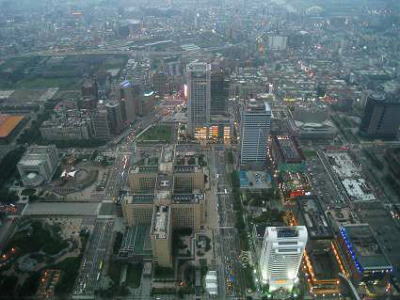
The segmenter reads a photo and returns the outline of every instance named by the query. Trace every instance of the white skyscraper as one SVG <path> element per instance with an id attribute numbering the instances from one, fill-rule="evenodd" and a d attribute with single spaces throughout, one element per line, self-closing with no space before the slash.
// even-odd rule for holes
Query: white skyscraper
<path id="1" fill-rule="evenodd" d="M 197 128 L 207 126 L 210 120 L 211 100 L 211 65 L 206 63 L 192 63 L 187 66 L 186 75 L 187 75 L 188 97 L 188 124 L 189 130 L 193 135 Z"/>
<path id="2" fill-rule="evenodd" d="M 272 291 L 282 288 L 289 290 L 291 290 L 296 282 L 299 269 L 308 238 L 307 230 L 305 226 L 296 226 L 294 227 L 267 227 L 264 237 L 259 263 L 259 266 L 261 274 L 261 279 L 264 284 L 269 284 L 269 290 Z"/>
<path id="3" fill-rule="evenodd" d="M 254 164 L 263 166 L 265 162 L 267 154 L 267 142 L 271 124 L 271 110 L 267 102 L 260 100 L 252 99 L 251 98 L 242 112 L 241 121 L 241 165 Z"/>

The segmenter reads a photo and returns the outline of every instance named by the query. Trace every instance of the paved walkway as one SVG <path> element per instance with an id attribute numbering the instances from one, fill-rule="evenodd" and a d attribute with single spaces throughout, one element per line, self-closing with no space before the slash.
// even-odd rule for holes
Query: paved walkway
<path id="1" fill-rule="evenodd" d="M 101 203 L 75 202 L 38 202 L 36 203 L 29 203 L 23 213 L 23 215 L 27 216 L 46 216 L 44 215 L 55 216 L 57 215 L 62 216 L 88 216 L 97 215 L 100 209 Z"/>

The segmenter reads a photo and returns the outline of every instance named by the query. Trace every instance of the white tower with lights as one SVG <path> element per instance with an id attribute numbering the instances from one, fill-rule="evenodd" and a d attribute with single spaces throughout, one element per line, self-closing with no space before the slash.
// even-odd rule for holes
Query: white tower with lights
<path id="1" fill-rule="evenodd" d="M 269 291 L 274 291 L 281 288 L 288 290 L 291 290 L 298 279 L 298 272 L 306 245 L 308 238 L 307 230 L 305 226 L 297 226 L 293 227 L 267 227 L 264 237 L 259 263 L 261 279 L 264 284 L 269 284 Z"/>

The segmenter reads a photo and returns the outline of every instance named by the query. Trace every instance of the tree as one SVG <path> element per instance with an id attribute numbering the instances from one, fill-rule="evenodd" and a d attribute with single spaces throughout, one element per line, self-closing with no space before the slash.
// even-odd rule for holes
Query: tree
<path id="1" fill-rule="evenodd" d="M 1 203 L 6 204 L 14 203 L 18 201 L 19 198 L 16 192 L 8 190 L 9 189 L 4 188 L 0 190 L 0 191 L 1 198 L 0 199 Z"/>
<path id="2" fill-rule="evenodd" d="M 233 164 L 234 163 L 234 159 L 233 152 L 231 151 L 229 151 L 227 155 L 227 159 L 229 164 Z"/>
<path id="3" fill-rule="evenodd" d="M 19 290 L 18 293 L 19 297 L 24 298 L 31 297 L 35 295 L 37 290 L 39 286 L 40 274 L 41 276 L 40 272 L 35 272 L 29 277 L 25 280 L 22 286 Z"/>
<path id="4" fill-rule="evenodd" d="M 0 187 L 4 187 L 3 186 L 12 176 L 16 171 L 16 166 L 25 151 L 25 147 L 19 147 L 11 151 L 1 160 L 0 165 Z"/>
<path id="5" fill-rule="evenodd" d="M 122 243 L 123 235 L 121 232 L 117 232 L 113 247 L 113 253 L 116 254 L 117 254 L 120 248 Z"/>

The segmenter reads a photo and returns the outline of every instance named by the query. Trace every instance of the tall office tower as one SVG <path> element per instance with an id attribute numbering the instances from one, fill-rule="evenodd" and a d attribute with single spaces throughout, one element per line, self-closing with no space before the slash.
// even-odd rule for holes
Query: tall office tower
<path id="1" fill-rule="evenodd" d="M 80 106 L 81 108 L 90 109 L 94 109 L 96 106 L 98 99 L 98 85 L 96 79 L 92 79 L 86 78 L 83 82 L 81 88 L 82 101 L 80 102 Z"/>
<path id="2" fill-rule="evenodd" d="M 119 84 L 118 95 L 119 93 L 118 99 L 120 100 L 123 119 L 126 123 L 132 123 L 136 118 L 139 112 L 139 105 L 141 93 L 139 86 L 134 86 L 130 81 L 126 80 Z"/>
<path id="3" fill-rule="evenodd" d="M 81 88 L 81 94 L 83 98 L 87 98 L 85 97 L 91 98 L 98 99 L 98 85 L 96 79 L 94 79 L 86 78 L 83 82 Z"/>
<path id="4" fill-rule="evenodd" d="M 192 63 L 187 66 L 186 75 L 187 75 L 188 95 L 188 127 L 189 131 L 193 136 L 197 128 L 205 127 L 210 120 L 211 84 L 211 65 L 204 63 Z"/>
<path id="5" fill-rule="evenodd" d="M 213 65 L 211 75 L 211 115 L 221 115 L 226 114 L 226 102 L 228 97 L 229 91 L 229 82 L 225 79 L 225 75 L 223 70 L 219 66 Z"/>
<path id="6" fill-rule="evenodd" d="M 360 134 L 371 138 L 394 139 L 398 136 L 400 121 L 400 100 L 381 93 L 373 93 L 367 97 L 366 105 L 364 111 L 364 115 L 360 127 Z"/>
<path id="7" fill-rule="evenodd" d="M 93 131 L 95 139 L 102 140 L 109 140 L 111 137 L 110 124 L 108 116 L 108 112 L 106 108 L 101 106 L 99 106 L 96 111 L 94 111 L 91 117 Z"/>
<path id="8" fill-rule="evenodd" d="M 308 238 L 308 233 L 305 226 L 297 226 L 293 227 L 267 227 L 265 233 L 259 261 L 259 266 L 261 274 L 261 279 L 264 284 L 269 284 L 269 289 L 271 292 L 280 288 L 291 290 L 296 282 L 298 272 L 306 245 Z"/>
<path id="9" fill-rule="evenodd" d="M 152 79 L 153 89 L 161 95 L 166 94 L 168 91 L 168 77 L 166 73 L 162 72 L 157 72 L 153 74 Z"/>
<path id="10" fill-rule="evenodd" d="M 263 100 L 250 99 L 243 111 L 241 115 L 241 166 L 261 167 L 265 165 L 267 153 L 267 142 L 271 124 L 271 110 L 267 102 L 261 101 Z"/>
<path id="11" fill-rule="evenodd" d="M 120 103 L 116 101 L 110 101 L 105 105 L 108 113 L 108 117 L 111 131 L 114 134 L 119 134 L 122 130 L 124 126 L 123 125 L 123 121 Z"/>

